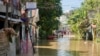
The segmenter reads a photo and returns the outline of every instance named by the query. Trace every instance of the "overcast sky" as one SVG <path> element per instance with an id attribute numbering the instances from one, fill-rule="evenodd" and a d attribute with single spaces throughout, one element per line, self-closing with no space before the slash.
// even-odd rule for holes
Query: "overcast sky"
<path id="1" fill-rule="evenodd" d="M 70 10 L 77 8 L 81 6 L 81 3 L 85 0 L 61 0 L 63 11 L 64 12 L 68 12 Z"/>

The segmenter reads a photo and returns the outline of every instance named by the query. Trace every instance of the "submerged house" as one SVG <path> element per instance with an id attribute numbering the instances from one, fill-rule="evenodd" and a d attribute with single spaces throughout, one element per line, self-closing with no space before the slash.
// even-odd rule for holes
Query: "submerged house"
<path id="1" fill-rule="evenodd" d="M 22 3 L 17 3 L 16 5 L 15 0 L 9 0 L 14 2 L 12 3 L 7 3 L 9 4 L 5 5 L 5 0 L 0 0 L 0 29 L 5 28 L 5 25 L 8 29 L 9 27 L 14 29 L 17 33 L 18 34 L 17 38 L 11 38 L 10 42 L 9 40 L 10 48 L 10 49 L 8 53 L 9 56 L 16 56 L 16 53 L 20 53 L 22 49 L 21 48 L 25 46 L 21 46 L 21 42 L 24 38 L 25 41 L 26 36 L 28 39 L 29 34 L 33 43 L 34 42 L 34 38 L 37 37 L 39 37 L 38 34 L 39 27 L 35 24 L 39 21 L 39 13 L 38 15 L 39 10 L 36 8 L 37 9 L 28 10 L 26 11 L 26 8 L 24 8 L 24 10 L 22 10 L 27 12 L 24 12 L 25 13 L 26 13 L 25 17 L 27 18 L 22 19 L 21 9 L 23 9 L 22 5 Z M 27 29 L 26 24 L 27 23 L 29 24 L 27 24 L 29 29 L 28 29 L 27 33 L 25 33 Z M 29 20 L 27 22 L 23 21 L 25 20 Z M 12 35 L 11 37 L 13 37 Z"/>
<path id="2" fill-rule="evenodd" d="M 5 0 L 0 0 L 0 29 L 2 29 L 5 28 L 6 25 L 6 28 L 13 28 L 18 34 L 19 35 L 19 33 L 18 32 L 20 32 L 20 23 L 23 21 L 20 19 L 20 10 L 15 8 L 12 4 L 12 3 L 9 3 L 6 6 L 4 2 L 5 2 Z M 18 48 L 16 47 L 16 41 L 15 40 L 20 38 L 15 38 L 16 36 L 10 36 L 10 37 L 14 37 L 14 38 L 9 39 L 9 45 L 11 46 L 9 48 L 10 48 L 9 51 L 7 52 L 7 55 L 9 55 L 9 56 L 16 56 L 16 49 Z M 6 23 L 5 23 L 6 22 Z M 9 36 L 8 36 L 9 37 Z M 19 42 L 19 41 L 18 41 Z M 2 55 L 1 56 L 2 56 Z"/>

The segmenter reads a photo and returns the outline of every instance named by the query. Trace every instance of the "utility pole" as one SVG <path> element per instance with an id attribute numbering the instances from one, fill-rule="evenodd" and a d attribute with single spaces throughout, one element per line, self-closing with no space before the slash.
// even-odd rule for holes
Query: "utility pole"
<path id="1" fill-rule="evenodd" d="M 7 28 L 8 26 L 8 0 L 6 3 L 6 16 L 4 26 L 4 28 Z"/>

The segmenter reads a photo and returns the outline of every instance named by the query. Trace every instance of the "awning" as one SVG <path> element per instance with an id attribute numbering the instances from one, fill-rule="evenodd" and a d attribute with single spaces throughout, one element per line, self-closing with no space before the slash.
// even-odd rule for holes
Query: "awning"
<path id="1" fill-rule="evenodd" d="M 15 22 L 15 23 L 22 22 L 22 20 L 20 19 L 16 19 L 9 17 L 8 16 L 8 20 Z M 0 15 L 1 18 L 5 19 L 6 17 L 7 16 Z"/>
<path id="2" fill-rule="evenodd" d="M 13 14 L 9 12 L 8 15 L 8 17 L 15 18 L 20 17 L 18 15 L 14 14 Z M 0 15 L 5 16 L 6 16 L 6 12 L 0 12 Z"/>

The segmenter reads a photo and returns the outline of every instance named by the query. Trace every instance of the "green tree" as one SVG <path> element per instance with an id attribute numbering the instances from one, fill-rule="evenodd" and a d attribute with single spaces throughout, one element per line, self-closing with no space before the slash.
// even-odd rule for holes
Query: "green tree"
<path id="1" fill-rule="evenodd" d="M 40 21 L 38 22 L 37 23 L 39 27 L 40 25 L 40 37 L 43 38 L 47 38 L 48 35 L 52 34 L 52 30 L 53 30 L 57 29 L 60 22 L 58 21 L 56 17 L 58 17 L 62 14 L 62 10 L 60 0 L 37 0 L 37 3 L 39 10 Z"/>
<path id="2" fill-rule="evenodd" d="M 96 24 L 98 28 L 96 29 L 99 29 L 100 27 L 99 28 L 100 22 L 99 24 L 100 18 L 99 20 L 100 16 L 99 17 L 100 13 L 100 10 L 99 12 L 100 6 L 100 0 L 84 0 L 84 1 L 81 6 L 81 7 L 72 11 L 70 16 L 68 16 L 69 18 L 69 23 L 71 26 L 72 31 L 76 33 L 79 31 L 80 32 L 84 31 L 85 30 L 81 27 L 79 26 L 84 26 L 88 25 L 88 23 L 86 24 L 85 20 L 90 18 L 88 17 L 89 11 L 93 10 L 96 11 L 95 16 L 94 14 L 94 19 L 91 19 L 92 22 L 90 23 L 95 23 Z"/>

